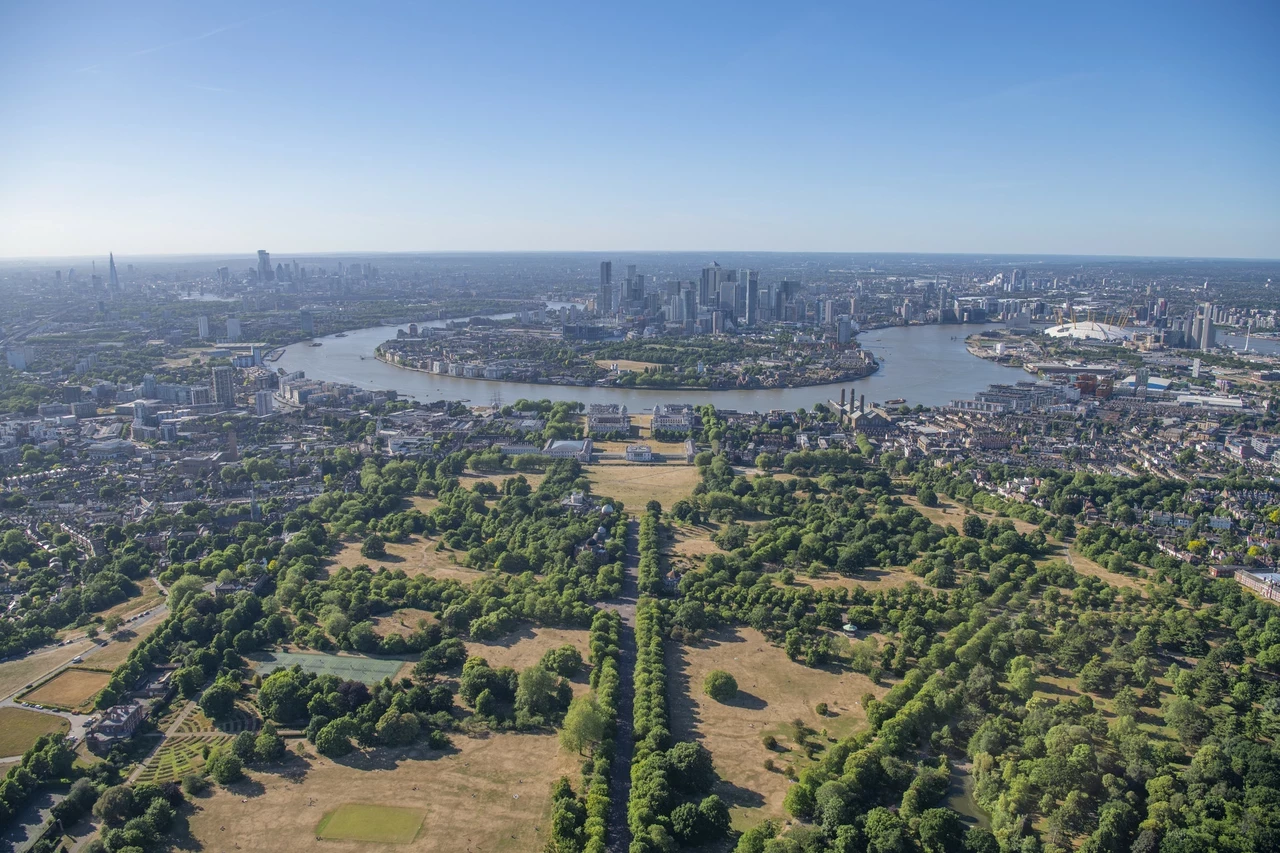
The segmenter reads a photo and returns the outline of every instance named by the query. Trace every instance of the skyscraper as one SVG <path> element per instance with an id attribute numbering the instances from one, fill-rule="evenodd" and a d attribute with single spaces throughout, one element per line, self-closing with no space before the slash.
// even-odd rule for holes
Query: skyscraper
<path id="1" fill-rule="evenodd" d="M 698 295 L 698 303 L 700 307 L 705 308 L 713 306 L 718 298 L 720 285 L 722 280 L 722 270 L 718 262 L 714 262 L 703 268 Z"/>
<path id="2" fill-rule="evenodd" d="M 274 407 L 273 398 L 273 391 L 265 389 L 255 392 L 255 412 L 257 416 L 262 417 L 266 416 L 272 413 Z"/>
<path id="3" fill-rule="evenodd" d="M 314 323 L 314 319 L 312 313 L 307 310 L 300 310 L 300 323 L 302 332 L 309 337 L 313 337 L 315 332 Z"/>
<path id="4" fill-rule="evenodd" d="M 265 250 L 258 250 L 258 277 L 260 282 L 265 283 L 273 280 L 274 276 L 274 271 L 271 265 L 269 253 Z"/>
<path id="5" fill-rule="evenodd" d="M 209 337 L 210 329 L 209 319 L 207 315 L 200 315 L 198 318 L 198 335 L 200 339 L 206 339 Z"/>
<path id="6" fill-rule="evenodd" d="M 212 403 L 220 405 L 234 405 L 235 400 L 234 389 L 234 369 L 226 365 L 212 368 Z"/>
<path id="7" fill-rule="evenodd" d="M 611 261 L 603 261 L 600 265 L 600 286 L 597 304 L 598 313 L 602 315 L 611 313 L 613 309 L 612 268 Z"/>
<path id="8" fill-rule="evenodd" d="M 1211 351 L 1216 345 L 1216 329 L 1214 323 L 1214 306 L 1210 303 L 1204 303 L 1202 307 L 1203 319 L 1198 340 L 1201 351 Z"/>
<path id="9" fill-rule="evenodd" d="M 109 253 L 109 286 L 114 290 L 119 289 L 119 282 L 116 265 L 115 266 L 113 253 Z"/>
<path id="10" fill-rule="evenodd" d="M 743 288 L 744 282 L 743 275 L 746 274 L 745 285 L 746 290 L 745 301 L 745 321 L 747 326 L 755 326 L 759 319 L 759 280 L 757 271 L 749 270 L 742 270 L 739 274 L 739 287 Z"/>
<path id="11" fill-rule="evenodd" d="M 238 342 L 241 335 L 241 326 L 240 321 L 236 318 L 228 317 L 226 321 L 226 337 L 229 342 Z"/>

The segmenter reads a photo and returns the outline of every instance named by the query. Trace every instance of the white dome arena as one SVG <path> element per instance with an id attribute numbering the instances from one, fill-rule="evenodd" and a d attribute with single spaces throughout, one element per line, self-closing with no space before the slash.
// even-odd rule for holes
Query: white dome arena
<path id="1" fill-rule="evenodd" d="M 1080 340 L 1089 340 L 1109 342 L 1119 342 L 1131 340 L 1133 336 L 1132 332 L 1112 324 L 1089 321 L 1087 322 L 1066 323 L 1046 329 L 1044 333 L 1050 337 L 1059 338 L 1072 338 Z"/>

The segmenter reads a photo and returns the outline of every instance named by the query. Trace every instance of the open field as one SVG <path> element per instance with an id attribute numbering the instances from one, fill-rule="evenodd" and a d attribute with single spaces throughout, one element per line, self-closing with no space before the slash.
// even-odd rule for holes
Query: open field
<path id="1" fill-rule="evenodd" d="M 481 481 L 491 482 L 500 489 L 504 480 L 523 475 L 532 488 L 536 489 L 545 478 L 546 474 L 538 473 L 512 472 L 490 473 L 464 472 L 459 478 L 460 487 L 470 490 Z"/>
<path id="2" fill-rule="evenodd" d="M 199 808 L 188 820 L 192 837 L 179 844 L 183 849 L 254 850 L 264 853 L 286 853 L 312 847 L 323 815 L 349 803 L 389 803 L 426 814 L 419 833 L 403 849 L 418 851 L 483 851 L 487 853 L 522 853 L 541 849 L 548 833 L 551 782 L 563 775 L 577 778 L 577 757 L 560 751 L 556 736 L 501 733 L 482 738 L 454 737 L 454 747 L 445 753 L 417 748 L 394 750 L 383 749 L 334 761 L 313 756 L 303 778 L 250 771 L 250 779 L 197 800 Z M 366 842 L 326 838 L 323 849 L 344 853 L 377 849 Z"/>
<path id="3" fill-rule="evenodd" d="M 165 598 L 150 579 L 145 578 L 137 582 L 142 589 L 141 594 L 118 604 L 100 614 L 104 619 L 109 616 L 117 616 L 123 620 L 164 603 Z"/>
<path id="4" fill-rule="evenodd" d="M 679 499 L 689 496 L 699 479 L 697 466 L 684 465 L 682 456 L 679 464 L 655 465 L 643 465 L 621 462 L 614 464 L 594 464 L 587 467 L 587 475 L 592 485 L 592 493 L 620 500 L 631 513 L 642 513 L 648 500 L 658 500 L 666 511 Z"/>
<path id="5" fill-rule="evenodd" d="M 951 524 L 959 529 L 966 514 L 977 514 L 987 523 L 994 521 L 1011 521 L 1018 532 L 1025 533 L 1038 529 L 1036 525 L 1021 519 L 1009 517 L 1001 518 L 993 513 L 984 510 L 970 509 L 956 504 L 944 495 L 939 495 L 939 505 L 935 507 L 923 507 L 913 495 L 900 495 L 903 503 L 917 510 L 935 523 L 944 526 Z"/>
<path id="6" fill-rule="evenodd" d="M 577 648 L 585 661 L 589 653 L 589 631 L 581 629 L 539 628 L 524 627 L 500 640 L 485 642 L 470 642 L 466 643 L 468 656 L 483 656 L 493 668 L 509 666 L 519 670 L 535 665 L 547 651 L 565 645 L 571 645 Z"/>
<path id="7" fill-rule="evenodd" d="M 836 587 L 852 588 L 857 587 L 876 589 L 901 587 L 913 582 L 924 587 L 923 579 L 901 568 L 882 569 L 876 568 L 869 568 L 861 571 L 856 577 L 846 577 L 833 572 L 827 572 L 815 578 L 797 574 L 796 582 L 817 589 Z"/>
<path id="8" fill-rule="evenodd" d="M 721 551 L 711 540 L 711 536 L 719 531 L 720 525 L 713 521 L 699 526 L 685 525 L 675 525 L 670 527 L 671 535 L 664 543 L 664 551 L 674 568 L 682 570 L 692 567 L 701 567 L 707 554 Z"/>
<path id="9" fill-rule="evenodd" d="M 16 756 L 21 755 L 34 744 L 39 735 L 69 731 L 70 723 L 64 718 L 23 708 L 3 707 L 0 711 L 0 757 Z"/>
<path id="10" fill-rule="evenodd" d="M 6 698 L 72 658 L 83 653 L 95 645 L 86 639 L 77 641 L 67 646 L 48 648 L 31 654 L 25 657 L 0 664 L 0 699 Z"/>
<path id="11" fill-rule="evenodd" d="M 451 558 L 461 559 L 466 557 L 464 552 L 449 550 L 436 551 L 437 541 L 415 536 L 403 543 L 386 543 L 387 555 L 381 559 L 367 559 L 360 554 L 361 542 L 344 542 L 337 553 L 324 563 L 328 569 L 366 564 L 375 572 L 383 569 L 404 571 L 408 576 L 428 575 L 435 578 L 449 578 L 467 582 L 483 576 L 484 572 L 451 562 Z"/>
<path id="12" fill-rule="evenodd" d="M 617 368 L 622 371 L 630 371 L 641 372 L 647 368 L 653 368 L 662 366 L 653 362 L 619 359 L 596 359 L 595 364 L 600 367 L 611 369 L 613 365 L 617 365 Z"/>
<path id="13" fill-rule="evenodd" d="M 164 619 L 158 617 L 136 628 L 122 628 L 117 634 L 121 639 L 117 640 L 113 639 L 107 647 L 95 652 L 89 660 L 94 667 L 107 668 L 113 669 L 125 661 L 131 651 L 144 639 L 165 623 Z"/>
<path id="14" fill-rule="evenodd" d="M 421 809 L 363 803 L 345 803 L 324 816 L 316 827 L 316 837 L 328 840 L 345 840 L 384 843 L 405 844 L 413 841 L 421 828 L 426 812 Z"/>
<path id="15" fill-rule="evenodd" d="M 1131 588 L 1142 592 L 1144 582 L 1139 578 L 1114 572 L 1102 566 L 1096 562 L 1080 554 L 1073 549 L 1068 553 L 1069 546 L 1060 546 L 1059 551 L 1060 559 L 1068 561 L 1079 574 L 1097 577 L 1115 586 L 1122 588 Z"/>
<path id="16" fill-rule="evenodd" d="M 26 702 L 69 710 L 75 710 L 85 707 L 109 681 L 111 676 L 111 672 L 70 667 L 21 697 Z"/>
<path id="17" fill-rule="evenodd" d="M 347 680 L 359 680 L 371 685 L 387 677 L 394 677 L 404 666 L 406 661 L 400 659 L 374 658 L 357 655 L 347 655 L 301 652 L 268 652 L 252 655 L 250 661 L 254 668 L 265 675 L 279 668 L 287 668 L 297 664 L 306 672 L 318 674 L 331 674 Z"/>
<path id="18" fill-rule="evenodd" d="M 748 828 L 766 817 L 783 817 L 782 802 L 790 782 L 780 772 L 765 770 L 765 759 L 771 759 L 780 767 L 791 763 L 801 770 L 810 762 L 797 746 L 793 721 L 799 719 L 815 732 L 807 740 L 825 745 L 824 730 L 834 739 L 850 735 L 865 727 L 867 721 L 859 700 L 866 692 L 881 697 L 889 688 L 875 685 L 863 675 L 826 669 L 811 669 L 788 659 L 782 649 L 769 644 L 762 634 L 750 628 L 719 631 L 703 646 L 669 645 L 667 657 L 673 737 L 698 739 L 710 750 L 722 781 L 716 790 L 731 808 L 736 829 Z M 712 669 L 726 670 L 738 680 L 739 696 L 725 705 L 713 700 L 703 692 L 703 680 Z M 780 749 L 771 752 L 761 741 L 765 734 L 776 736 Z M 814 709 L 818 702 L 827 702 L 828 716 L 820 718 Z"/>
<path id="19" fill-rule="evenodd" d="M 412 608 L 404 608 L 387 615 L 375 617 L 373 620 L 374 632 L 383 637 L 395 634 L 406 636 L 418 630 L 419 622 L 425 620 L 427 624 L 433 624 L 438 621 L 435 615 L 429 611 Z"/>

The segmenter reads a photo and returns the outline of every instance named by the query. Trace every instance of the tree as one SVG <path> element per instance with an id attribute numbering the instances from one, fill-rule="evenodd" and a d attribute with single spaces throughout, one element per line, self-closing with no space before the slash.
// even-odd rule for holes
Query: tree
<path id="1" fill-rule="evenodd" d="M 243 776 L 243 766 L 241 760 L 229 749 L 219 745 L 211 751 L 206 763 L 206 770 L 216 783 L 226 786 L 240 780 Z"/>
<path id="2" fill-rule="evenodd" d="M 209 717 L 216 720 L 223 719 L 233 711 L 237 693 L 236 689 L 224 681 L 217 681 L 206 690 L 200 700 L 200 709 Z"/>
<path id="3" fill-rule="evenodd" d="M 367 559 L 380 559 L 386 556 L 386 552 L 385 541 L 377 533 L 368 535 L 364 540 L 360 550 L 361 555 Z"/>
<path id="4" fill-rule="evenodd" d="M 282 757 L 285 751 L 285 741 L 277 734 L 275 726 L 266 721 L 261 732 L 256 738 L 254 748 L 256 760 L 263 762 L 274 761 Z"/>
<path id="5" fill-rule="evenodd" d="M 568 688 L 568 683 L 540 666 L 533 666 L 519 673 L 515 702 L 517 712 L 523 712 L 533 717 L 549 717 L 568 705 L 564 688 Z M 567 695 L 572 696 L 571 687 Z"/>
<path id="6" fill-rule="evenodd" d="M 972 538 L 979 539 L 983 537 L 986 527 L 983 521 L 979 516 L 972 514 L 967 514 L 962 523 L 962 531 L 965 536 Z"/>
<path id="7" fill-rule="evenodd" d="M 557 648 L 548 650 L 543 656 L 540 662 L 540 666 L 561 676 L 568 678 L 573 676 L 581 670 L 584 664 L 581 654 L 576 647 L 567 644 Z"/>
<path id="8" fill-rule="evenodd" d="M 910 848 L 905 822 L 897 815 L 882 807 L 870 809 L 866 816 L 865 829 L 868 853 L 906 853 Z"/>
<path id="9" fill-rule="evenodd" d="M 256 758 L 256 738 L 252 731 L 242 731 L 236 735 L 231 745 L 232 750 L 242 763 L 248 763 L 252 761 Z"/>
<path id="10" fill-rule="evenodd" d="M 268 677 L 260 688 L 257 701 L 265 717 L 274 721 L 287 724 L 292 723 L 303 717 L 306 711 L 306 702 L 303 696 L 303 689 L 299 679 L 299 675 L 291 670 L 279 670 Z"/>
<path id="11" fill-rule="evenodd" d="M 402 713 L 391 707 L 380 719 L 376 726 L 375 733 L 381 743 L 391 746 L 401 746 L 411 744 L 418 738 L 420 731 L 420 725 L 418 719 L 414 714 L 406 712 Z"/>
<path id="12" fill-rule="evenodd" d="M 961 849 L 965 828 L 958 815 L 949 809 L 943 808 L 932 808 L 924 811 L 920 816 L 917 831 L 921 844 L 926 853 L 947 853 Z"/>
<path id="13" fill-rule="evenodd" d="M 109 634 L 114 634 L 122 623 L 122 619 L 117 615 L 113 614 L 104 618 L 103 626 L 105 631 Z"/>
<path id="14" fill-rule="evenodd" d="M 560 742 L 563 747 L 581 754 L 584 747 L 593 747 L 602 741 L 607 723 L 606 717 L 593 694 L 576 698 L 571 702 L 560 731 Z"/>
<path id="15" fill-rule="evenodd" d="M 717 776 L 709 750 L 701 744 L 693 741 L 682 741 L 667 751 L 667 761 L 671 769 L 671 781 L 675 788 L 686 793 L 704 793 L 709 791 L 716 782 Z"/>
<path id="16" fill-rule="evenodd" d="M 939 502 L 936 492 L 930 487 L 924 486 L 917 489 L 917 498 L 920 504 L 925 507 L 937 507 Z"/>
<path id="17" fill-rule="evenodd" d="M 93 813 L 109 825 L 120 824 L 127 820 L 133 809 L 134 805 L 133 790 L 127 785 L 118 785 L 109 788 L 103 792 L 93 807 Z"/>
<path id="18" fill-rule="evenodd" d="M 735 678 L 730 674 L 722 670 L 711 670 L 704 680 L 704 692 L 713 699 L 724 704 L 736 697 L 738 686 Z"/>
<path id="19" fill-rule="evenodd" d="M 349 724 L 347 720 L 339 719 L 327 723 L 318 733 L 315 741 L 317 749 L 321 754 L 331 758 L 343 756 L 351 752 L 353 748 L 348 733 Z"/>

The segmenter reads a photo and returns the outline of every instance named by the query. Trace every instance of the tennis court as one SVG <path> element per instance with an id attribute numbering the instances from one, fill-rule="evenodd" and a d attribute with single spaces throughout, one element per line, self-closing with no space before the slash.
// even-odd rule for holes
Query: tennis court
<path id="1" fill-rule="evenodd" d="M 374 684 L 388 677 L 394 677 L 404 665 L 405 660 L 373 658 L 363 656 L 297 652 L 269 652 L 253 656 L 252 662 L 255 668 L 266 675 L 279 668 L 289 668 L 297 664 L 306 672 L 321 675 L 328 674 L 347 680 L 361 681 L 367 684 Z"/>

